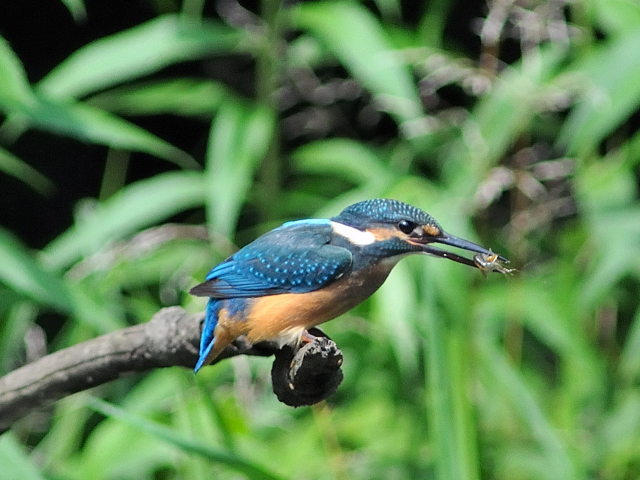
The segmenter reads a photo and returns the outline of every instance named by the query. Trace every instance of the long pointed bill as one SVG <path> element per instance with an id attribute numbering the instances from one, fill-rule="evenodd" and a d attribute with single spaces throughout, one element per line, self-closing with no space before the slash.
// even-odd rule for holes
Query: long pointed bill
<path id="1" fill-rule="evenodd" d="M 432 239 L 430 243 L 438 243 L 489 256 L 496 256 L 492 251 L 474 243 L 441 231 L 441 235 Z M 423 247 L 423 252 L 430 255 L 449 259 L 459 263 L 474 267 L 479 268 L 478 264 L 473 260 L 445 250 L 434 247 L 426 243 Z M 510 262 L 504 257 L 498 254 L 497 259 L 504 262 Z"/>

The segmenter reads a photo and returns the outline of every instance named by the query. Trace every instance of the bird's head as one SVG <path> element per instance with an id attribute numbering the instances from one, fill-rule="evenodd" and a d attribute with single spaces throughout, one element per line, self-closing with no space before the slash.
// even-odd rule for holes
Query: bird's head
<path id="1" fill-rule="evenodd" d="M 486 255 L 494 255 L 491 251 L 479 245 L 447 233 L 432 216 L 418 208 L 396 200 L 388 199 L 372 199 L 353 204 L 345 209 L 337 216 L 331 219 L 336 233 L 345 237 L 348 242 L 362 248 L 372 254 L 382 257 L 392 257 L 412 253 L 423 253 L 451 260 L 477 268 L 477 263 L 472 260 L 449 251 L 435 247 L 433 244 L 442 244 Z M 507 261 L 504 257 L 498 255 L 498 260 Z"/>

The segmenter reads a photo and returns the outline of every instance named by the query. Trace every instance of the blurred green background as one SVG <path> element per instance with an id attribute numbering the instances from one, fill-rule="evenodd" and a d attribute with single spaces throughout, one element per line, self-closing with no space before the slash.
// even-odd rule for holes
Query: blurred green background
<path id="1" fill-rule="evenodd" d="M 114 0 L 2 1 L 0 16 L 0 374 L 51 351 L 148 319 L 162 306 L 179 305 L 198 313 L 205 304 L 185 294 L 213 265 L 260 234 L 289 219 L 337 214 L 344 206 L 364 198 L 393 197 L 417 205 L 435 216 L 448 232 L 477 241 L 511 258 L 517 276 L 488 275 L 446 261 L 422 257 L 403 260 L 374 298 L 325 327 L 344 352 L 344 383 L 328 403 L 295 410 L 278 403 L 269 386 L 270 358 L 234 358 L 197 374 L 176 367 L 118 380 L 26 417 L 0 438 L 2 477 L 8 479 L 446 479 L 634 479 L 640 477 L 640 208 L 638 193 L 640 149 L 640 4 L 633 0 L 358 1 Z"/>

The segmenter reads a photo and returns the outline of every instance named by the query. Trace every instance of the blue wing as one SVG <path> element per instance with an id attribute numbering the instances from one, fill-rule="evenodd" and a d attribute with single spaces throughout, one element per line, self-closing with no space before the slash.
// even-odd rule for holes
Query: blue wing
<path id="1" fill-rule="evenodd" d="M 285 293 L 303 293 L 313 291 L 327 285 L 343 275 L 352 266 L 352 256 L 348 249 L 329 244 L 332 238 L 332 228 L 329 220 L 304 220 L 288 223 L 263 235 L 214 268 L 207 276 L 205 282 L 194 287 L 190 293 L 194 295 L 216 298 L 252 297 Z"/>

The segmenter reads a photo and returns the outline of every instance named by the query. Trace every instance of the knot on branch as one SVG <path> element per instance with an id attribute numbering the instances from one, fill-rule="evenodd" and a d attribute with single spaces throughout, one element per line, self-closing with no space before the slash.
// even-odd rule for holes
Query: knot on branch
<path id="1" fill-rule="evenodd" d="M 293 407 L 306 406 L 314 404 L 326 399 L 335 393 L 343 378 L 341 367 L 343 359 L 342 353 L 334 342 L 317 329 L 313 329 L 313 334 L 317 336 L 314 341 L 295 351 L 290 347 L 286 346 L 275 352 L 275 358 L 271 372 L 273 389 L 279 401 Z"/>

